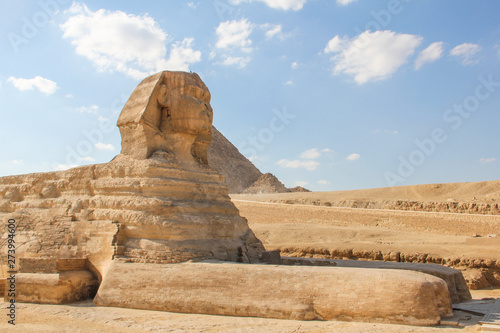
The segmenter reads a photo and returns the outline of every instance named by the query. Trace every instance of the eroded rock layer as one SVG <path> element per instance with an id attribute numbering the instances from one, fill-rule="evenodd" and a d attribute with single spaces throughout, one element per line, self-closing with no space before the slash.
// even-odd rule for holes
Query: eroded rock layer
<path id="1" fill-rule="evenodd" d="M 188 171 L 180 169 L 178 164 L 171 162 L 166 154 L 156 154 L 146 160 L 137 160 L 124 156 L 119 156 L 107 164 L 80 167 L 66 171 L 6 177 L 2 178 L 0 189 L 0 211 L 4 219 L 13 218 L 18 222 L 21 231 L 30 239 L 25 250 L 25 256 L 89 257 L 101 271 L 105 266 L 105 262 L 113 258 L 137 262 L 171 263 L 203 258 L 248 262 L 258 260 L 259 253 L 263 248 L 229 199 L 222 177 L 211 170 Z M 12 192 L 16 194 L 16 200 L 7 199 Z"/>
<path id="2" fill-rule="evenodd" d="M 106 278 L 94 301 L 99 305 L 206 314 L 248 316 L 302 320 L 336 320 L 400 323 L 414 325 L 437 325 L 441 318 L 452 316 L 450 297 L 446 283 L 441 279 L 423 273 L 385 269 L 367 269 L 327 267 L 252 265 L 210 262 L 155 266 L 151 264 L 131 265 L 113 261 Z M 123 276 L 130 277 L 122 282 Z"/>

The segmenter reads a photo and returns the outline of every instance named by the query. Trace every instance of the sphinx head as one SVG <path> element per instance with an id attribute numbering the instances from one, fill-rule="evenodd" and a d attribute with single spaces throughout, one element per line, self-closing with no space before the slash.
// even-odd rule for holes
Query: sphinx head
<path id="1" fill-rule="evenodd" d="M 151 76 L 143 80 L 134 91 L 121 112 L 118 123 L 122 137 L 122 154 L 141 159 L 149 158 L 155 151 L 164 151 L 171 154 L 180 164 L 207 164 L 207 151 L 212 139 L 211 133 L 213 113 L 210 103 L 211 96 L 207 87 L 196 73 L 178 72 L 165 71 Z"/>
<path id="2" fill-rule="evenodd" d="M 173 133 L 186 133 L 196 135 L 208 133 L 211 131 L 213 116 L 213 111 L 210 105 L 211 96 L 208 89 L 196 73 L 190 73 L 187 75 L 180 75 L 176 73 L 178 75 L 164 75 L 164 79 L 159 88 L 159 92 L 157 97 L 158 103 L 161 109 L 161 120 L 160 129 L 164 134 Z"/>

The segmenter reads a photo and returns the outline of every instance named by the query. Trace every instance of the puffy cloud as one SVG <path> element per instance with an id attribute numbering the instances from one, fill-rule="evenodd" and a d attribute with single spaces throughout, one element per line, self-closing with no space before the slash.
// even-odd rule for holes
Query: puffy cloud
<path id="1" fill-rule="evenodd" d="M 80 113 L 87 113 L 96 114 L 99 106 L 95 105 L 88 106 L 90 107 L 83 106 L 78 109 Z"/>
<path id="2" fill-rule="evenodd" d="M 307 150 L 303 152 L 300 156 L 300 158 L 307 159 L 313 159 L 317 158 L 321 156 L 321 154 L 316 147 L 311 149 Z"/>
<path id="3" fill-rule="evenodd" d="M 480 158 L 479 161 L 484 164 L 491 163 L 497 160 L 496 158 L 491 157 L 489 158 Z"/>
<path id="4" fill-rule="evenodd" d="M 226 49 L 231 48 L 235 48 L 248 53 L 252 51 L 251 45 L 252 41 L 249 37 L 252 32 L 254 28 L 254 24 L 243 18 L 238 21 L 235 20 L 222 22 L 219 25 L 216 29 L 216 33 L 218 37 L 216 44 L 217 49 L 218 48 Z"/>
<path id="5" fill-rule="evenodd" d="M 331 184 L 331 182 L 326 180 L 319 180 L 317 183 L 321 185 L 326 185 Z"/>
<path id="6" fill-rule="evenodd" d="M 450 55 L 462 58 L 461 62 L 463 65 L 467 65 L 477 63 L 477 62 L 478 61 L 473 59 L 476 54 L 482 49 L 479 45 L 470 43 L 464 43 L 455 47 L 450 51 Z"/>
<path id="7" fill-rule="evenodd" d="M 443 42 L 436 42 L 431 44 L 427 47 L 427 48 L 420 52 L 415 62 L 415 69 L 420 69 L 424 64 L 433 62 L 437 60 L 442 57 L 443 53 Z"/>
<path id="8" fill-rule="evenodd" d="M 324 50 L 325 53 L 338 53 L 330 59 L 334 62 L 333 74 L 345 74 L 353 76 L 355 81 L 360 84 L 372 81 L 387 79 L 401 67 L 415 51 L 422 41 L 422 37 L 416 35 L 396 33 L 385 29 L 385 31 L 365 31 L 353 39 L 341 38 L 336 36 L 328 42 Z"/>
<path id="9" fill-rule="evenodd" d="M 288 10 L 292 10 L 297 11 L 302 9 L 307 0 L 230 0 L 230 3 L 236 5 L 243 3 L 250 3 L 256 1 L 262 2 L 264 3 L 271 8 L 276 9 L 287 11 Z"/>
<path id="10" fill-rule="evenodd" d="M 292 61 L 291 68 L 294 70 L 300 67 L 301 63 L 300 65 L 297 61 L 293 62 Z"/>
<path id="11" fill-rule="evenodd" d="M 314 159 L 318 158 L 324 153 L 329 153 L 333 152 L 333 150 L 329 148 L 325 148 L 320 150 L 317 148 L 312 148 L 301 153 L 300 158 L 303 159 Z"/>
<path id="12" fill-rule="evenodd" d="M 286 81 L 284 84 L 286 85 L 293 86 L 294 84 L 292 80 L 288 80 L 290 81 Z"/>
<path id="13" fill-rule="evenodd" d="M 252 59 L 248 56 L 244 57 L 224 56 L 224 59 L 222 63 L 224 65 L 236 65 L 241 68 L 245 67 L 250 61 Z"/>
<path id="14" fill-rule="evenodd" d="M 324 50 L 325 53 L 336 53 L 341 51 L 345 45 L 347 41 L 347 40 L 336 35 L 336 36 L 331 39 L 327 44 Z"/>
<path id="15" fill-rule="evenodd" d="M 356 161 L 357 160 L 361 157 L 361 155 L 356 153 L 353 153 L 346 157 L 346 160 L 352 161 Z"/>
<path id="16" fill-rule="evenodd" d="M 279 38 L 280 40 L 284 40 L 286 37 L 284 33 L 282 31 L 282 27 L 283 26 L 274 24 L 266 23 L 267 24 L 262 24 L 261 27 L 265 31 L 265 35 L 267 40 L 271 39 L 275 37 Z"/>
<path id="17" fill-rule="evenodd" d="M 95 162 L 95 159 L 94 158 L 90 156 L 85 156 L 87 157 L 82 157 L 81 160 L 85 162 Z"/>
<path id="18" fill-rule="evenodd" d="M 319 162 L 311 160 L 305 160 L 307 161 L 301 160 L 292 160 L 282 159 L 277 162 L 277 166 L 278 165 L 285 168 L 302 168 L 306 169 L 310 171 L 314 171 L 320 164 Z"/>
<path id="19" fill-rule="evenodd" d="M 296 181 L 295 184 L 295 186 L 299 186 L 303 187 L 309 184 L 308 183 L 307 181 Z"/>
<path id="20" fill-rule="evenodd" d="M 95 12 L 88 9 L 85 5 L 74 3 L 68 11 L 71 15 L 60 27 L 63 31 L 63 37 L 71 40 L 71 44 L 75 46 L 77 54 L 81 55 L 92 61 L 100 71 L 120 72 L 135 78 L 142 78 L 151 73 L 167 69 L 172 70 L 188 70 L 190 64 L 201 61 L 201 52 L 193 49 L 193 39 L 189 38 L 173 43 L 168 58 L 166 45 L 167 41 L 167 35 L 153 18 L 146 14 L 139 16 L 128 14 L 122 11 L 112 11 L 101 9 Z"/>
<path id="21" fill-rule="evenodd" d="M 100 142 L 99 142 L 94 145 L 97 149 L 102 150 L 114 151 L 115 149 L 113 145 L 111 144 L 107 144 Z"/>
<path id="22" fill-rule="evenodd" d="M 56 82 L 47 79 L 40 76 L 36 76 L 32 79 L 16 78 L 11 76 L 6 81 L 11 82 L 14 87 L 22 91 L 38 89 L 39 91 L 48 95 L 55 93 L 59 89 Z"/>

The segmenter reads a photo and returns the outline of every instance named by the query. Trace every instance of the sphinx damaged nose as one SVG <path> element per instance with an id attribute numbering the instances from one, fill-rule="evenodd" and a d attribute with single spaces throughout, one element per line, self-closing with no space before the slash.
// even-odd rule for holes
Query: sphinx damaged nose
<path id="1" fill-rule="evenodd" d="M 207 118 L 212 119 L 213 112 L 211 106 L 209 104 L 205 103 L 204 102 L 205 107 L 202 111 L 201 109 L 200 115 L 204 117 L 209 117 Z"/>

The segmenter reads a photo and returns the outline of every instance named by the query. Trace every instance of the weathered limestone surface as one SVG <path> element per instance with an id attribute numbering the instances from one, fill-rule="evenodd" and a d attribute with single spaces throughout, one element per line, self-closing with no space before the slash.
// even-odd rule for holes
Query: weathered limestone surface
<path id="1" fill-rule="evenodd" d="M 97 286 L 97 281 L 92 273 L 87 270 L 82 270 L 78 271 L 68 271 L 56 273 L 18 273 L 16 276 L 16 302 L 23 302 L 51 304 L 59 304 L 75 302 L 87 299 L 95 294 Z M 10 300 L 7 296 L 5 299 Z"/>
<path id="2" fill-rule="evenodd" d="M 324 259 L 318 259 L 291 257 L 281 257 L 283 264 L 289 265 L 328 266 L 345 267 L 360 268 L 393 269 L 415 271 L 435 276 L 444 280 L 447 284 L 451 299 L 453 304 L 467 301 L 473 298 L 461 271 L 452 268 L 434 264 L 423 264 L 392 262 L 374 261 L 354 260 Z"/>
<path id="3" fill-rule="evenodd" d="M 196 74 L 177 72 L 163 72 L 145 79 L 135 90 L 121 113 L 118 123 L 122 136 L 122 153 L 109 163 L 85 166 L 64 171 L 4 177 L 0 179 L 0 216 L 3 221 L 13 217 L 18 225 L 19 236 L 17 242 L 26 244 L 18 249 L 17 256 L 56 258 L 88 258 L 99 278 L 105 274 L 106 268 L 113 258 L 135 262 L 169 263 L 208 258 L 246 262 L 258 262 L 260 253 L 264 249 L 230 200 L 222 176 L 207 167 L 206 153 L 211 137 L 212 112 L 208 90 Z"/>
<path id="4" fill-rule="evenodd" d="M 100 284 L 95 304 L 182 312 L 298 319 L 334 319 L 392 322 L 420 325 L 432 325 L 451 313 L 451 299 L 445 281 L 427 274 L 407 271 L 326 267 L 247 265 L 260 262 L 264 248 L 230 200 L 223 177 L 208 167 L 207 150 L 210 145 L 213 113 L 210 104 L 210 93 L 197 74 L 183 72 L 162 72 L 147 78 L 134 90 L 117 121 L 122 137 L 122 152 L 109 163 L 79 167 L 65 171 L 33 174 L 0 178 L 0 220 L 15 219 L 18 229 L 16 238 L 18 258 L 25 258 L 24 269 L 19 275 L 22 301 L 54 303 L 74 298 L 76 290 L 86 290 L 95 276 Z M 72 261 L 68 259 L 85 259 L 86 269 L 79 269 L 82 261 Z M 0 246 L 5 264 L 6 245 L 4 241 Z M 214 262 L 197 262 L 209 259 Z M 225 263 L 229 261 L 248 264 Z"/>
<path id="5" fill-rule="evenodd" d="M 34 303 L 57 304 L 76 302 L 94 297 L 100 284 L 94 274 L 89 271 L 88 263 L 87 259 L 61 259 L 39 258 L 20 258 L 19 272 L 16 276 L 15 283 L 15 300 L 18 302 L 29 302 Z M 5 292 L 4 297 L 6 301 L 10 301 L 12 292 Z M 12 282 L 12 280 L 8 282 L 9 287 Z"/>
<path id="6" fill-rule="evenodd" d="M 450 316 L 452 312 L 450 300 L 446 283 L 441 279 L 423 273 L 394 270 L 295 266 L 253 265 L 209 262 L 159 265 L 113 262 L 95 300 L 97 305 L 183 312 L 306 320 L 329 320 L 368 321 L 422 325 L 434 325 L 439 323 L 440 318 Z"/>

